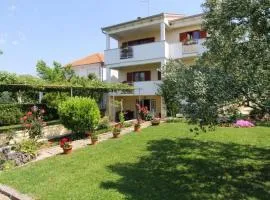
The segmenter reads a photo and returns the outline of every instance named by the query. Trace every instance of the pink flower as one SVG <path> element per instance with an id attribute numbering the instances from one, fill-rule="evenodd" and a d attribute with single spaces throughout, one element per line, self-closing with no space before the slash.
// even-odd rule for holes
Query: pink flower
<path id="1" fill-rule="evenodd" d="M 233 125 L 236 127 L 254 127 L 255 125 L 249 121 L 245 120 L 237 120 L 235 124 Z"/>

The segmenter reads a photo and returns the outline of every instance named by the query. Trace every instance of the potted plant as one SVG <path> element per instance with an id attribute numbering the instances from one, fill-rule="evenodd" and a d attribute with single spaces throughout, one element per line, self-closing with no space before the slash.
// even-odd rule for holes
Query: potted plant
<path id="1" fill-rule="evenodd" d="M 134 126 L 134 132 L 140 132 L 141 126 L 140 122 L 138 121 L 137 121 Z"/>
<path id="2" fill-rule="evenodd" d="M 66 154 L 70 154 L 72 150 L 71 140 L 68 138 L 64 138 L 60 140 L 60 146 L 63 150 L 63 153 Z"/>
<path id="3" fill-rule="evenodd" d="M 92 132 L 90 136 L 92 145 L 96 145 L 98 142 L 98 133 L 97 135 L 94 131 L 93 134 Z"/>
<path id="4" fill-rule="evenodd" d="M 151 122 L 152 126 L 156 126 L 160 124 L 160 119 L 159 118 L 155 118 L 151 120 Z"/>
<path id="5" fill-rule="evenodd" d="M 137 116 L 137 121 L 134 126 L 134 132 L 139 132 L 141 127 L 141 115 L 140 114 L 141 108 L 140 104 L 136 104 Z"/>
<path id="6" fill-rule="evenodd" d="M 121 132 L 121 128 L 115 127 L 114 126 L 112 133 L 113 131 L 113 136 L 114 138 L 118 138 Z"/>

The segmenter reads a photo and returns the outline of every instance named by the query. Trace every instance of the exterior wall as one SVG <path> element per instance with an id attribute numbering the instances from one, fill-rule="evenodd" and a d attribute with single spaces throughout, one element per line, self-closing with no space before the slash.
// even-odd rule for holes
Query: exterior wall
<path id="1" fill-rule="evenodd" d="M 102 68 L 101 63 L 96 63 L 94 64 L 93 64 L 77 66 L 72 67 L 73 70 L 75 71 L 76 75 L 85 77 L 89 75 L 91 73 L 97 74 L 95 75 L 101 80 L 105 80 L 106 78 L 106 69 L 104 74 L 104 69 Z"/>
<path id="2" fill-rule="evenodd" d="M 155 42 L 160 41 L 160 30 L 158 29 L 159 30 L 154 30 L 147 32 L 143 31 L 145 32 L 133 31 L 136 33 L 132 34 L 129 34 L 124 37 L 123 37 L 119 40 L 118 41 L 118 48 L 120 48 L 123 42 L 131 41 L 140 39 L 153 37 L 155 38 Z"/>
<path id="3" fill-rule="evenodd" d="M 158 117 L 160 112 L 162 116 L 164 111 L 164 110 L 162 107 L 162 100 L 160 96 L 155 95 L 156 96 L 126 96 L 118 97 L 120 96 L 115 97 L 115 100 L 120 101 L 122 100 L 123 102 L 123 110 L 125 111 L 129 110 L 134 112 L 134 114 L 135 116 L 136 114 L 136 99 L 152 99 L 156 100 L 156 110 L 153 114 L 157 117 Z M 110 116 L 111 117 L 109 118 L 114 119 L 115 115 L 116 112 L 120 111 L 120 108 L 114 108 L 114 111 L 111 105 Z M 113 97 L 110 97 L 110 101 L 112 102 L 113 101 Z M 115 113 L 112 112 L 115 111 Z"/>
<path id="4" fill-rule="evenodd" d="M 160 66 L 159 62 L 154 64 L 150 64 L 135 66 L 130 67 L 120 68 L 118 72 L 119 73 L 119 77 L 118 81 L 120 82 L 127 81 L 127 74 L 128 72 L 145 71 L 151 71 L 151 81 L 157 81 L 158 79 L 158 72 L 157 70 Z"/>

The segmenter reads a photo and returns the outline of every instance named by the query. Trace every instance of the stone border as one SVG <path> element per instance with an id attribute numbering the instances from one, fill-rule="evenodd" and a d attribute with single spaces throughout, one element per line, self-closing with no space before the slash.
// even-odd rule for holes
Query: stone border
<path id="1" fill-rule="evenodd" d="M 10 198 L 12 200 L 32 200 L 34 199 L 24 194 L 19 193 L 19 192 L 12 188 L 8 186 L 0 184 L 0 194 L 2 194 L 8 198 Z"/>
<path id="2" fill-rule="evenodd" d="M 62 154 L 63 150 L 62 149 L 58 144 L 57 146 L 49 147 L 50 148 L 41 149 L 38 153 L 38 155 L 36 159 L 29 162 L 24 165 L 18 166 L 20 167 L 24 166 L 30 163 L 42 160 L 56 155 Z M 90 139 L 87 138 L 87 139 L 76 140 L 72 142 L 72 149 L 74 150 L 82 148 L 87 146 L 91 144 L 91 143 Z M 98 136 L 98 142 L 102 142 L 112 138 L 113 136 L 112 132 L 110 131 L 99 135 Z M 124 128 L 123 128 L 120 135 L 124 135 L 130 133 L 134 131 L 134 126 L 130 126 L 132 127 Z M 145 122 L 141 124 L 141 127 L 142 129 L 151 126 L 151 122 Z"/>

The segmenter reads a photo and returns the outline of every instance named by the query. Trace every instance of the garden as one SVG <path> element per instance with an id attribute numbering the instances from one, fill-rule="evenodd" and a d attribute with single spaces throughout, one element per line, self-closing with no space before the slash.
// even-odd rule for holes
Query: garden
<path id="1" fill-rule="evenodd" d="M 125 84 L 111 84 L 102 82 L 92 77 L 78 77 L 69 66 L 64 67 L 55 62 L 51 68 L 43 60 L 37 63 L 37 71 L 38 77 L 0 72 L 0 183 L 11 187 L 35 199 L 134 199 L 138 200 L 161 199 L 270 199 L 270 83 L 269 3 L 243 0 L 240 7 L 237 0 L 229 0 L 219 5 L 219 1 L 207 1 L 203 6 L 205 11 L 203 28 L 210 34 L 205 43 L 207 50 L 192 66 L 187 66 L 180 60 L 170 60 L 160 69 L 163 83 L 159 85 L 159 94 L 164 99 L 169 117 L 162 119 L 157 118 L 149 112 L 147 107 L 136 104 L 136 119 L 127 122 L 121 108 L 116 121 L 110 121 L 106 115 L 104 99 L 108 93 L 135 89 Z M 44 152 L 48 154 L 41 158 Z"/>
<path id="2" fill-rule="evenodd" d="M 269 141 L 270 135 L 269 128 L 265 127 L 244 128 L 220 127 L 214 132 L 203 133 L 196 136 L 188 130 L 194 126 L 175 121 L 144 129 L 139 133 L 128 134 L 116 140 L 111 139 L 97 145 L 84 148 L 73 152 L 69 155 L 59 155 L 12 170 L 1 172 L 0 182 L 13 187 L 37 199 L 140 199 L 250 199 L 268 199 L 269 195 L 270 167 L 269 158 L 270 152 Z"/>

